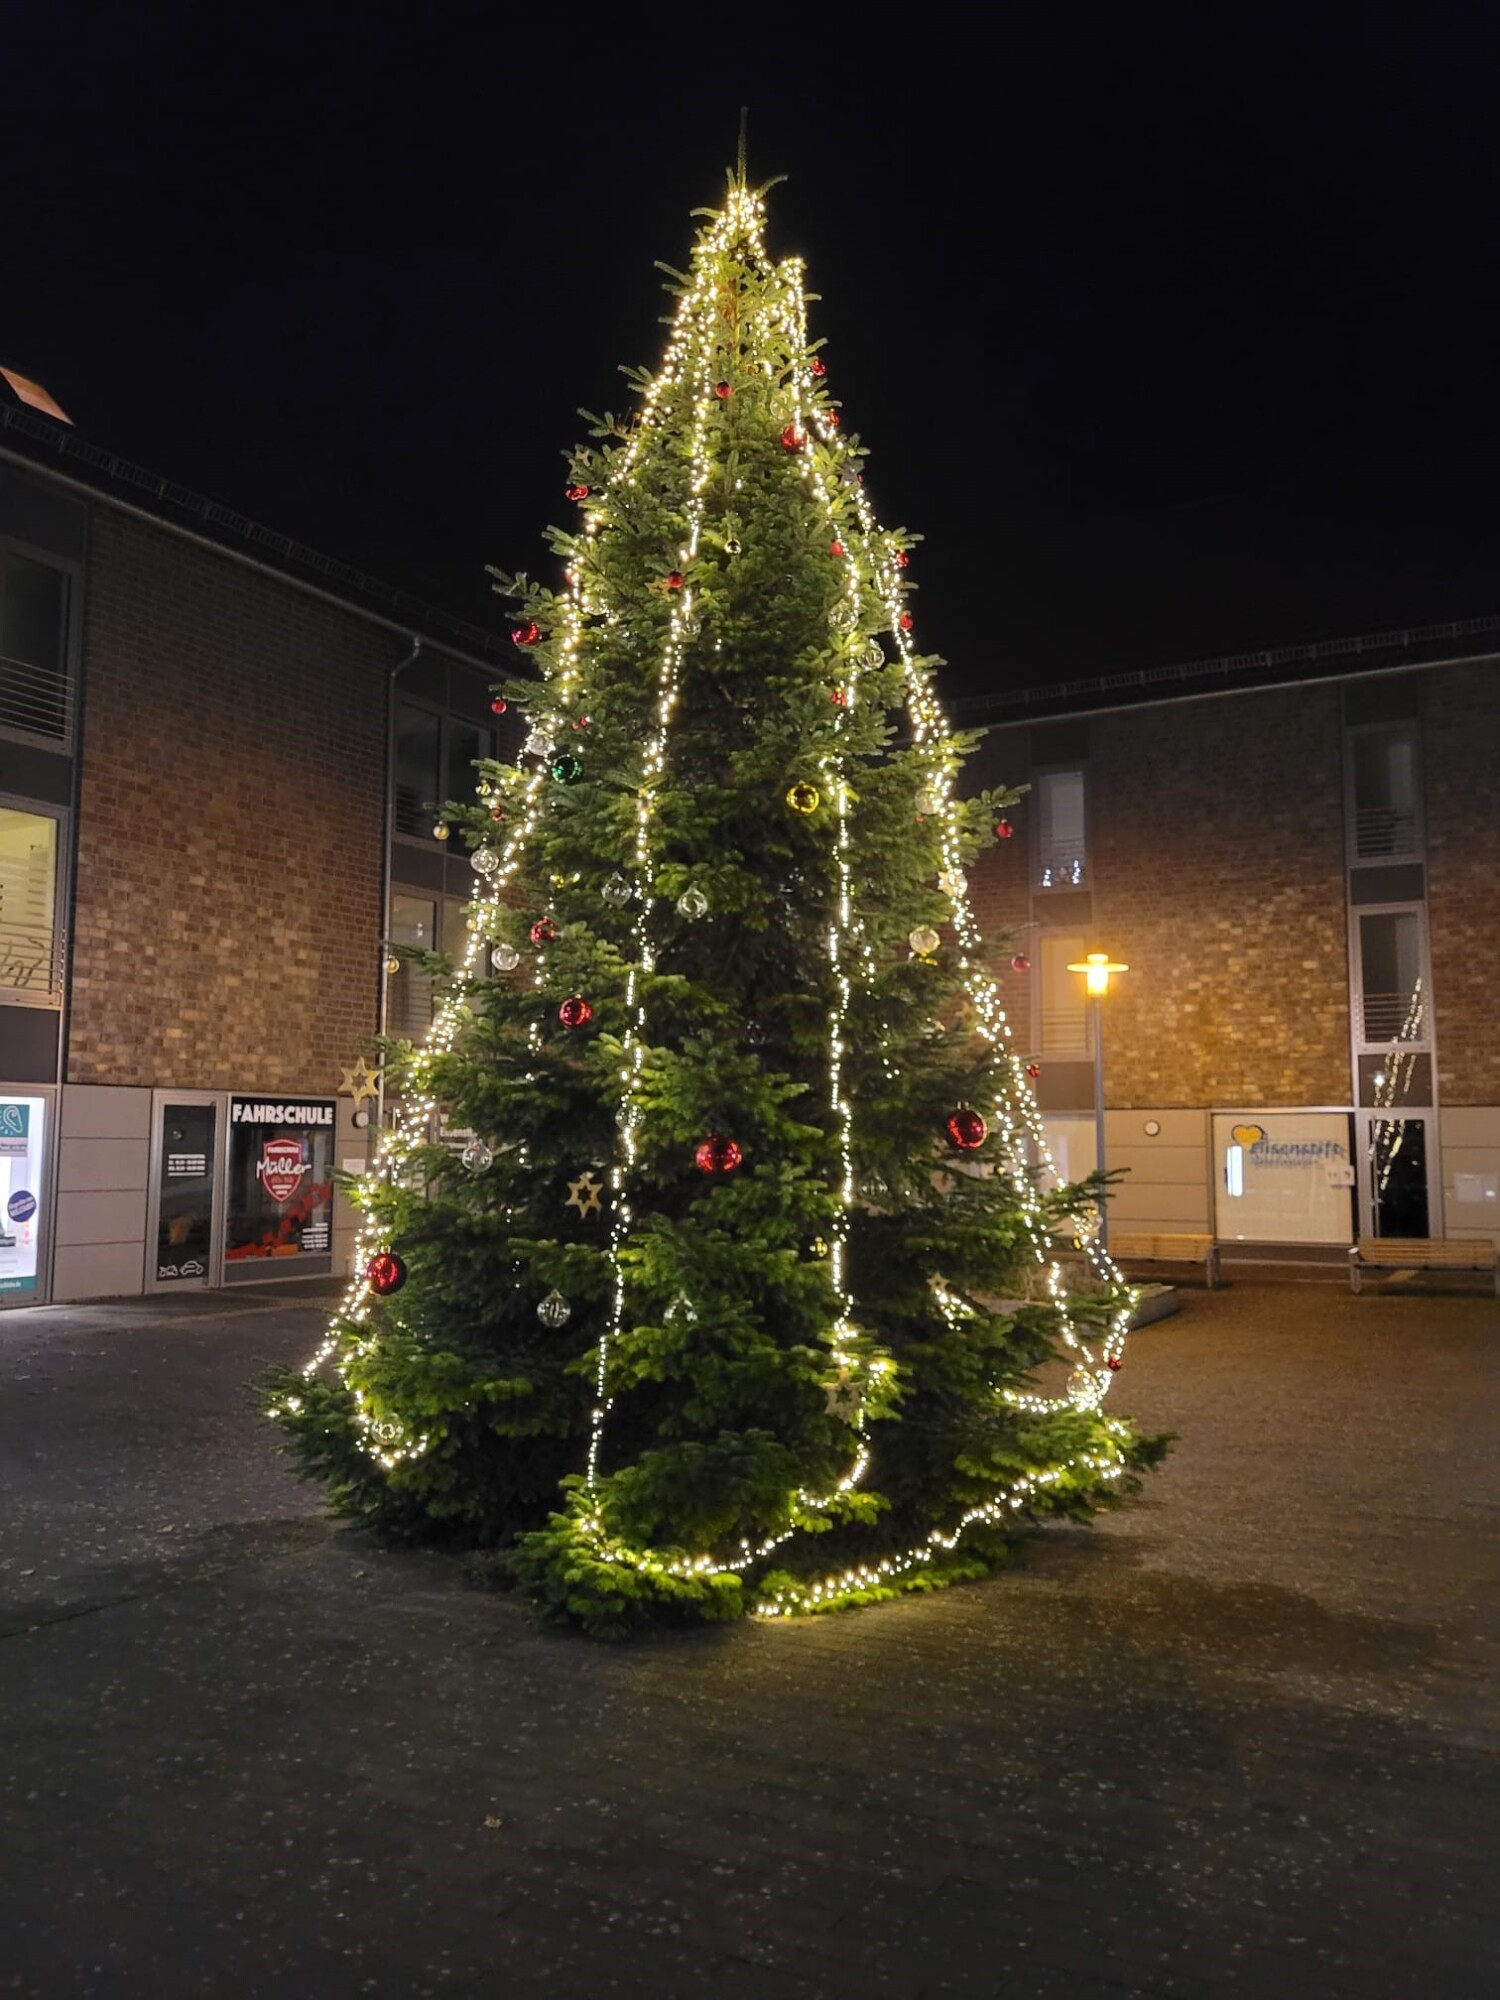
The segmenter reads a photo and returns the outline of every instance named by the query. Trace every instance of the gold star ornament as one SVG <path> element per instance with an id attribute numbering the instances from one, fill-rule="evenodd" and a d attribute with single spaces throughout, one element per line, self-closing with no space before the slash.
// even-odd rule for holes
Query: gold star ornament
<path id="1" fill-rule="evenodd" d="M 339 1088 L 340 1094 L 352 1096 L 356 1111 L 366 1099 L 373 1101 L 377 1098 L 379 1090 L 380 1070 L 371 1068 L 362 1054 L 357 1063 L 343 1071 Z"/>
<path id="2" fill-rule="evenodd" d="M 576 1208 L 582 1217 L 601 1212 L 602 1185 L 589 1173 L 569 1183 L 569 1193 L 565 1206 Z"/>

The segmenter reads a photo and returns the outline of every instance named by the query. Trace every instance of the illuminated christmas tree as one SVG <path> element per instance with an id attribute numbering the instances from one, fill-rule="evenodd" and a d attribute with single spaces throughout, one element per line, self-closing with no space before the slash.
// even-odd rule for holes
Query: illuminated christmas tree
<path id="1" fill-rule="evenodd" d="M 767 256 L 763 199 L 739 177 L 699 234 L 663 358 L 629 417 L 597 419 L 566 486 L 578 525 L 553 534 L 565 587 L 503 577 L 529 673 L 502 691 L 531 729 L 517 765 L 483 764 L 477 798 L 444 816 L 471 849 L 477 884 L 466 957 L 439 973 L 441 1004 L 427 1045 L 394 1060 L 405 1095 L 357 1198 L 365 1217 L 358 1276 L 314 1363 L 274 1380 L 269 1404 L 305 1470 L 327 1481 L 338 1508 L 388 1529 L 508 1549 L 512 1573 L 561 1613 L 604 1632 L 663 1616 L 715 1619 L 823 1608 L 984 1573 L 1040 1515 L 1084 1516 L 1128 1489 L 1162 1449 L 1102 1408 L 1124 1345 L 1132 1298 L 1094 1237 L 1100 1188 L 1058 1189 L 968 899 L 966 872 L 1011 796 L 960 796 L 956 781 L 971 741 L 949 732 L 912 634 L 908 535 L 879 526 L 807 322 L 801 263 Z M 1067 1289 L 1052 1249 L 1055 1229 L 1082 1239 L 1092 1280 Z"/>

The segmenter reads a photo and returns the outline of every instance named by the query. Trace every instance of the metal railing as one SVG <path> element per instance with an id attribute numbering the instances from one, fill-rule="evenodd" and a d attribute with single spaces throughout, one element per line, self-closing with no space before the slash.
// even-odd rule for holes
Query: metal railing
<path id="1" fill-rule="evenodd" d="M 71 675 L 62 666 L 46 667 L 0 654 L 0 729 L 18 730 L 63 742 L 71 735 L 73 716 L 73 688 Z"/>
<path id="2" fill-rule="evenodd" d="M 1371 859 L 1416 856 L 1418 852 L 1416 815 L 1414 809 L 1380 808 L 1358 809 L 1354 815 L 1355 851 L 1357 859 Z"/>
<path id="3" fill-rule="evenodd" d="M 0 996 L 22 994 L 26 999 L 61 1005 L 66 957 L 65 935 L 60 928 L 38 924 L 0 922 Z"/>

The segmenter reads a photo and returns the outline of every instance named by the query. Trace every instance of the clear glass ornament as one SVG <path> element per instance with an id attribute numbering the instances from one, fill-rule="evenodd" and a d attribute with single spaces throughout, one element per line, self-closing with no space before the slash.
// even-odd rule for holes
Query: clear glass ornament
<path id="1" fill-rule="evenodd" d="M 508 972 L 514 970 L 520 961 L 520 954 L 517 948 L 507 941 L 501 941 L 493 946 L 490 953 L 491 966 L 498 972 Z"/>
<path id="2" fill-rule="evenodd" d="M 553 741 L 547 733 L 540 728 L 532 728 L 524 743 L 524 753 L 544 757 L 550 757 L 553 751 Z"/>
<path id="3" fill-rule="evenodd" d="M 701 888 L 693 884 L 676 901 L 676 910 L 686 921 L 695 922 L 707 914 L 709 907 L 708 898 Z"/>
<path id="4" fill-rule="evenodd" d="M 483 846 L 476 849 L 471 856 L 471 867 L 478 874 L 484 877 L 492 876 L 501 866 L 500 858 L 493 848 Z"/>
<path id="5" fill-rule="evenodd" d="M 679 1293 L 668 1305 L 664 1313 L 664 1321 L 668 1324 L 692 1324 L 698 1321 L 697 1309 L 685 1293 Z"/>
<path id="6" fill-rule="evenodd" d="M 857 605 L 849 597 L 840 597 L 828 611 L 828 624 L 834 630 L 840 632 L 851 632 L 858 623 L 859 614 Z"/>
<path id="7" fill-rule="evenodd" d="M 617 908 L 622 907 L 630 901 L 633 893 L 631 885 L 620 873 L 613 873 L 603 884 L 600 891 L 601 898 L 608 906 Z"/>
<path id="8" fill-rule="evenodd" d="M 569 1301 L 554 1288 L 537 1306 L 537 1316 L 544 1326 L 555 1329 L 562 1327 L 571 1317 L 572 1309 Z"/>
<path id="9" fill-rule="evenodd" d="M 462 1151 L 461 1162 L 465 1169 L 474 1174 L 481 1174 L 491 1165 L 493 1158 L 492 1150 L 481 1139 L 475 1138 L 469 1141 Z"/>
<path id="10" fill-rule="evenodd" d="M 935 816 L 941 812 L 943 802 L 941 794 L 931 787 L 924 787 L 916 796 L 914 803 L 916 812 L 925 817 Z"/>
<path id="11" fill-rule="evenodd" d="M 878 642 L 872 640 L 866 647 L 862 655 L 862 663 L 865 669 L 872 672 L 880 670 L 886 664 L 883 650 Z"/>
<path id="12" fill-rule="evenodd" d="M 930 926 L 918 926 L 909 933 L 908 943 L 913 954 L 920 956 L 928 956 L 937 951 L 941 941 L 939 933 Z"/>

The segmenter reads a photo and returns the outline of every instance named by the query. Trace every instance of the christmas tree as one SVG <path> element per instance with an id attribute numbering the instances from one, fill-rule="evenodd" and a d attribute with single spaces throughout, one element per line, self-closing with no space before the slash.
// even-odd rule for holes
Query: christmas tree
<path id="1" fill-rule="evenodd" d="M 477 880 L 466 956 L 437 972 L 442 1001 L 425 1047 L 387 1052 L 401 1106 L 356 1197 L 364 1218 L 356 1279 L 315 1361 L 273 1380 L 268 1403 L 305 1471 L 326 1481 L 338 1509 L 386 1529 L 506 1549 L 511 1572 L 561 1614 L 604 1632 L 663 1617 L 710 1620 L 827 1608 L 980 1574 L 1001 1565 L 1022 1529 L 1044 1515 L 1085 1516 L 1129 1490 L 1163 1447 L 1104 1412 L 1133 1300 L 1097 1241 L 1098 1184 L 1059 1189 L 970 906 L 965 872 L 1015 795 L 960 796 L 956 779 L 973 740 L 949 731 L 912 635 L 908 534 L 879 526 L 807 321 L 802 265 L 766 254 L 763 197 L 738 176 L 700 229 L 657 372 L 637 375 L 634 412 L 595 419 L 566 486 L 578 523 L 552 535 L 565 587 L 502 576 L 527 670 L 498 699 L 523 709 L 530 732 L 517 764 L 482 764 L 476 800 L 445 809 L 445 827 L 468 843 Z M 1084 1247 L 1088 1282 L 1065 1281 L 1052 1245 L 1060 1228 Z"/>

